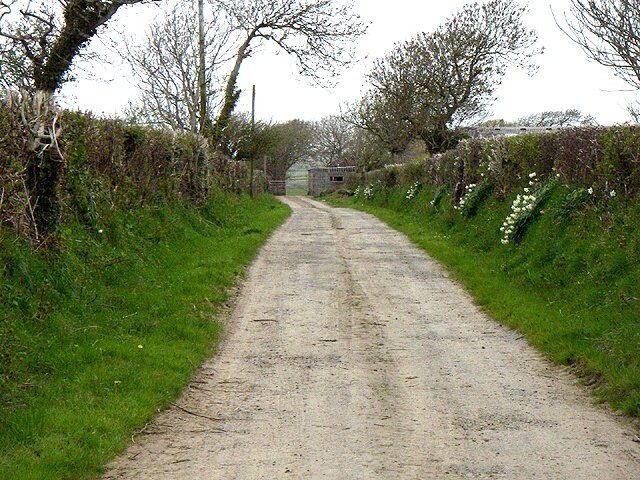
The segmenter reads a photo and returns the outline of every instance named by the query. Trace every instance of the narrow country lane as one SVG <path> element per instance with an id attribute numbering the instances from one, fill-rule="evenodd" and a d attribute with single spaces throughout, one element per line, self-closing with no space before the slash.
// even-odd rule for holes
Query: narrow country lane
<path id="1" fill-rule="evenodd" d="M 567 373 L 547 363 L 517 334 L 489 320 L 439 266 L 404 237 L 365 213 L 335 208 L 304 198 L 285 197 L 294 214 L 270 239 L 251 268 L 218 356 L 206 363 L 176 407 L 160 415 L 110 467 L 104 479 L 202 480 L 225 479 L 487 479 L 640 479 L 640 447 L 628 422 L 594 405 L 588 393 Z"/>

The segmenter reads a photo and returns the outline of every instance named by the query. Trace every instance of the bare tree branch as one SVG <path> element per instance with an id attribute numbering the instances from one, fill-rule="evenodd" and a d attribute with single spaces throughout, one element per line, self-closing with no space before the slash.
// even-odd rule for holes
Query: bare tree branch
<path id="1" fill-rule="evenodd" d="M 209 119 L 202 119 L 200 88 L 202 80 L 200 76 L 200 47 L 197 36 L 192 33 L 199 29 L 198 20 L 193 14 L 193 5 L 178 4 L 165 10 L 150 27 L 141 44 L 135 45 L 131 39 L 125 40 L 121 56 L 131 66 L 141 93 L 137 116 L 139 121 L 167 126 L 177 129 L 199 132 Z M 222 101 L 223 69 L 233 57 L 231 40 L 233 31 L 226 17 L 215 10 L 208 15 L 212 18 L 203 25 L 206 64 L 204 70 L 204 93 L 207 102 L 206 113 L 218 110 Z"/>
<path id="2" fill-rule="evenodd" d="M 338 116 L 328 116 L 313 124 L 312 155 L 315 161 L 324 166 L 336 166 L 345 165 L 352 161 L 353 153 L 354 127 L 342 117 Z"/>
<path id="3" fill-rule="evenodd" d="M 616 75 L 636 89 L 640 89 L 640 0 L 571 0 L 569 12 L 564 12 L 562 26 L 556 18 L 556 23 L 566 35 L 583 49 L 588 57 L 600 64 L 614 69 Z"/>
<path id="4" fill-rule="evenodd" d="M 223 105 L 216 121 L 214 136 L 217 142 L 225 148 L 224 131 L 228 124 L 240 94 L 236 86 L 242 62 L 253 53 L 253 49 L 267 43 L 273 43 L 280 50 L 296 58 L 301 73 L 316 82 L 322 82 L 328 77 L 336 75 L 339 70 L 351 63 L 354 57 L 354 43 L 367 30 L 354 10 L 351 2 L 339 4 L 334 0 L 273 0 L 266 2 L 259 0 L 212 0 L 224 10 L 233 21 L 237 31 L 241 32 L 235 62 L 227 80 Z"/>
<path id="5" fill-rule="evenodd" d="M 4 0 L 0 5 L 0 63 L 2 67 L 0 77 L 5 85 L 19 86 L 32 90 L 42 90 L 52 93 L 58 90 L 63 83 L 70 79 L 69 72 L 74 61 L 83 51 L 97 31 L 123 6 L 141 3 L 146 0 L 110 0 L 106 1 L 60 0 L 56 3 L 43 3 L 35 6 L 28 0 Z"/>

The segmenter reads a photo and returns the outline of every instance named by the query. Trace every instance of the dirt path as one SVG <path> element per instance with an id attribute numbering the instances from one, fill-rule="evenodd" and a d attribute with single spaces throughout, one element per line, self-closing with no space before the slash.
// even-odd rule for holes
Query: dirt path
<path id="1" fill-rule="evenodd" d="M 105 479 L 199 480 L 204 479 L 448 479 L 471 478 L 538 479 L 640 479 L 640 448 L 630 427 L 591 403 L 590 397 L 568 374 L 544 361 L 521 337 L 489 320 L 433 261 L 409 243 L 405 237 L 363 213 L 329 207 L 306 199 L 286 198 L 295 213 L 271 239 L 253 265 L 230 324 L 228 337 L 219 355 L 206 364 L 176 408 L 163 413 L 109 469 Z"/>

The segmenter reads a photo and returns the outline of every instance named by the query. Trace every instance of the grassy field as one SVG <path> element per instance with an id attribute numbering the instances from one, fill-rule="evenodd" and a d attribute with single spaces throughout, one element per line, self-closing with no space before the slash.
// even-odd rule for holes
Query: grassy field
<path id="1" fill-rule="evenodd" d="M 513 196 L 501 201 L 491 196 L 479 205 L 476 215 L 466 218 L 450 207 L 450 197 L 445 196 L 437 206 L 430 205 L 435 193 L 425 188 L 410 201 L 406 197 L 407 189 L 381 190 L 373 199 L 332 197 L 331 203 L 373 213 L 391 226 L 408 235 L 415 243 L 449 268 L 450 272 L 468 288 L 480 306 L 500 322 L 523 333 L 531 343 L 555 362 L 572 367 L 594 390 L 597 398 L 630 415 L 640 418 L 640 205 L 617 198 L 592 200 L 574 209 L 567 200 L 573 190 L 566 186 L 557 188 L 518 244 L 502 245 L 500 227 L 509 213 Z"/>
<path id="2" fill-rule="evenodd" d="M 287 172 L 286 183 L 286 189 L 287 195 L 299 195 L 304 196 L 308 194 L 308 167 L 305 166 L 291 169 Z"/>
<path id="3" fill-rule="evenodd" d="M 266 238 L 288 215 L 288 209 L 269 196 L 254 200 L 220 193 L 200 210 L 174 205 L 157 209 L 115 214 L 101 220 L 101 227 L 95 230 L 77 225 L 65 225 L 57 248 L 33 255 L 28 245 L 6 235 L 1 239 L 0 340 L 0 478 L 16 480 L 90 479 L 98 476 L 105 462 L 120 452 L 153 415 L 173 402 L 203 360 L 213 354 L 221 326 L 214 318 L 228 299 L 229 291 Z"/>

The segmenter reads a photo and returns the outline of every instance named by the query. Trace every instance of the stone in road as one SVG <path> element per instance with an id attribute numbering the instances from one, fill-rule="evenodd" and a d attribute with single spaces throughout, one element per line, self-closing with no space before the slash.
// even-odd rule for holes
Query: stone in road
<path id="1" fill-rule="evenodd" d="M 161 414 L 120 458 L 110 465 L 105 479 L 243 479 L 444 479 L 477 478 L 532 479 L 640 479 L 640 447 L 628 422 L 595 405 L 569 374 L 548 364 L 516 333 L 499 326 L 479 310 L 461 288 L 450 280 L 438 265 L 399 234 L 368 215 L 351 210 L 335 209 L 304 198 L 285 198 L 294 214 L 272 237 L 252 265 L 218 355 L 205 364 L 175 408 Z"/>

